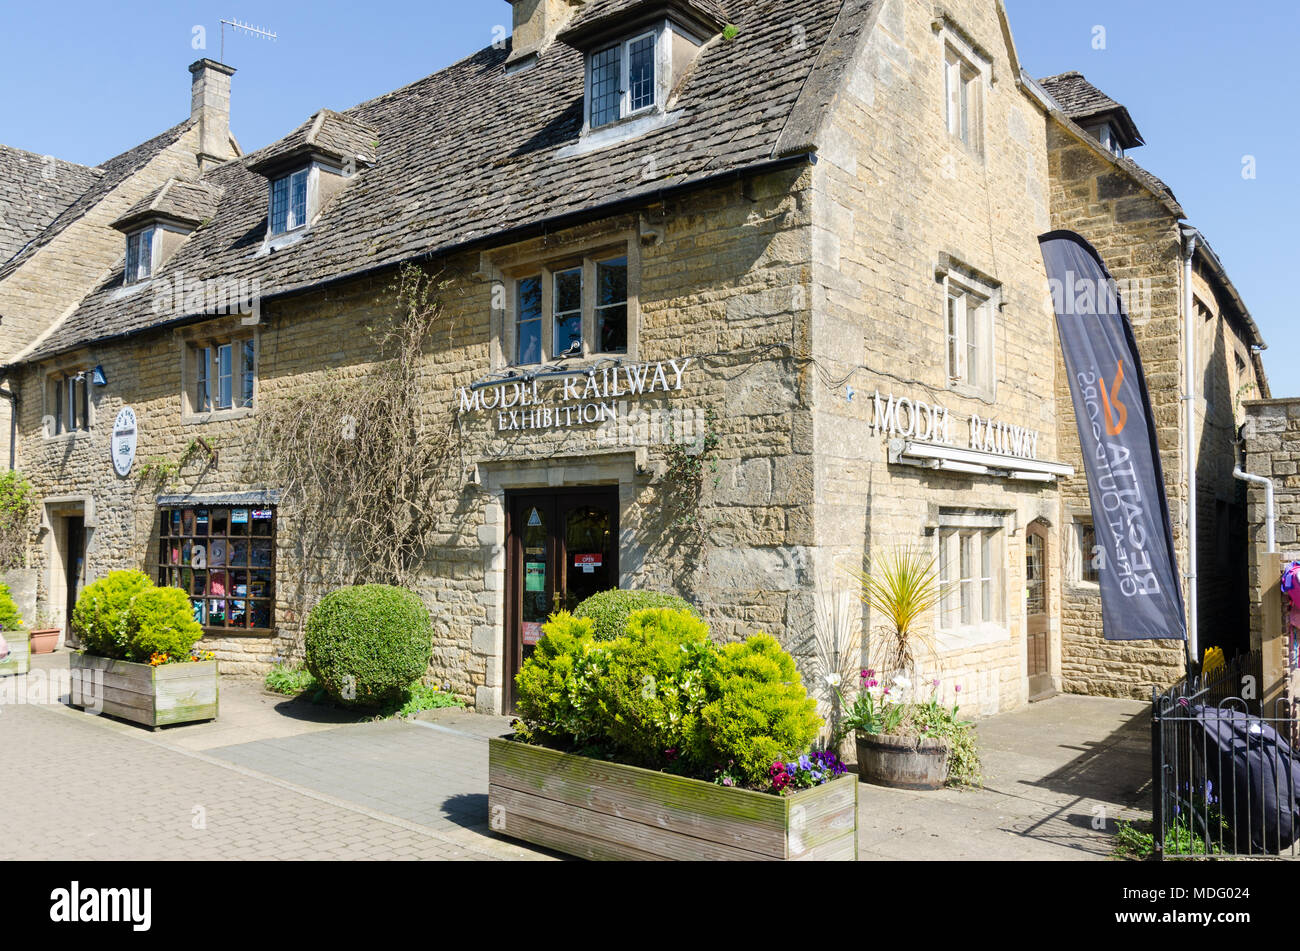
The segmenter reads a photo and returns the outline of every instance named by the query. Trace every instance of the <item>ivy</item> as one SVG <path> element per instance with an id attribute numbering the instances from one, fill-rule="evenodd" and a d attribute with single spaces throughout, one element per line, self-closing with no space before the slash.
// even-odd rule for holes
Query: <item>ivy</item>
<path id="1" fill-rule="evenodd" d="M 706 412 L 703 432 L 697 440 L 684 444 L 674 439 L 675 433 L 670 424 L 669 443 L 667 450 L 667 465 L 662 482 L 662 494 L 667 503 L 664 509 L 669 513 L 669 525 L 675 529 L 701 534 L 703 527 L 700 511 L 706 479 L 711 476 L 715 489 L 719 482 L 719 464 L 716 454 L 720 441 L 716 428 L 717 413 L 710 407 Z"/>
<path id="2" fill-rule="evenodd" d="M 0 476 L 0 570 L 24 567 L 26 560 L 26 548 L 34 506 L 34 488 L 18 471 L 9 470 Z"/>

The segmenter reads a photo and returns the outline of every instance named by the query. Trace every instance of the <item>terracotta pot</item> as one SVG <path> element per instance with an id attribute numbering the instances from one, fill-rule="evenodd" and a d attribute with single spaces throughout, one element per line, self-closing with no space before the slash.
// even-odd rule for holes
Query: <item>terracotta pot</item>
<path id="1" fill-rule="evenodd" d="M 933 790 L 943 788 L 947 782 L 949 749 L 946 744 L 932 740 L 919 741 L 914 738 L 857 733 L 856 740 L 859 777 L 863 781 L 888 787 L 915 790 Z"/>
<path id="2" fill-rule="evenodd" d="M 57 628 L 36 630 L 31 631 L 31 653 L 36 654 L 52 653 L 57 646 L 59 637 L 62 629 Z"/>

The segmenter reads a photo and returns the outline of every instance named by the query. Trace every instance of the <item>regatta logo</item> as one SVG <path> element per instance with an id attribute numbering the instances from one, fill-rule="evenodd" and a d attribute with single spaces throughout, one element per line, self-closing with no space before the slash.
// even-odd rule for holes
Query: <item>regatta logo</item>
<path id="1" fill-rule="evenodd" d="M 1122 359 L 1118 361 L 1116 375 L 1112 384 L 1107 388 L 1104 377 L 1100 379 L 1107 435 L 1118 436 L 1123 432 L 1128 420 L 1128 408 L 1119 399 L 1120 391 L 1124 378 L 1124 368 Z"/>
<path id="2" fill-rule="evenodd" d="M 50 920 L 57 923 L 131 923 L 134 931 L 141 932 L 151 930 L 151 888 L 82 888 L 76 880 L 68 888 L 58 888 L 51 892 Z"/>

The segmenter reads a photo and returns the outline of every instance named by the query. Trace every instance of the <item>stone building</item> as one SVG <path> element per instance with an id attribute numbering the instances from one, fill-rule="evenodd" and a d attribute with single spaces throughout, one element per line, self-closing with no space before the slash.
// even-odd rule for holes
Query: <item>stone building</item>
<path id="1" fill-rule="evenodd" d="M 1205 237 L 1191 227 L 1171 189 L 1126 154 L 1144 141 L 1128 110 L 1092 85 L 1078 72 L 1043 79 L 1040 86 L 1051 96 L 1048 129 L 1052 226 L 1079 232 L 1095 246 L 1119 285 L 1131 317 L 1152 400 L 1180 571 L 1188 573 L 1187 430 L 1184 406 L 1186 355 L 1186 273 L 1190 256 L 1195 354 L 1198 592 L 1201 649 L 1220 645 L 1229 655 L 1248 647 L 1245 486 L 1233 478 L 1245 400 L 1270 394 L 1260 355 L 1265 343 L 1246 306 Z M 1093 530 L 1086 481 L 1077 478 L 1062 485 L 1060 522 L 1065 543 L 1060 560 L 1066 586 L 1060 648 L 1060 678 L 1065 691 L 1147 698 L 1152 684 L 1168 684 L 1186 670 L 1185 645 L 1179 641 L 1106 642 L 1102 639 L 1100 599 L 1091 557 Z M 1062 459 L 1082 467 L 1072 404 L 1058 354 L 1056 397 Z"/>
<path id="2" fill-rule="evenodd" d="M 409 371 L 420 402 L 410 416 L 437 474 L 400 526 L 427 521 L 410 583 L 432 609 L 436 635 L 430 676 L 488 712 L 510 706 L 510 685 L 549 611 L 611 586 L 677 590 L 698 605 L 721 638 L 768 630 L 788 645 L 811 685 L 863 656 L 837 621 L 856 591 L 848 571 L 901 545 L 932 554 L 949 592 L 926 626 L 926 667 L 974 713 L 1005 711 L 1052 690 L 1102 687 L 1074 670 L 1086 639 L 1061 624 L 1072 603 L 1053 554 L 1069 550 L 1066 505 L 1080 490 L 1057 400 L 1056 335 L 1037 238 L 1067 214 L 1050 175 L 1069 135 L 1092 155 L 1092 142 L 1021 69 L 1003 6 L 996 0 L 777 0 L 761 5 L 713 0 L 513 0 L 514 36 L 429 77 L 340 113 L 323 108 L 278 143 L 166 182 L 117 210 L 119 252 L 111 275 L 7 367 L 19 403 L 19 464 L 43 495 L 44 519 L 31 547 L 46 604 L 65 612 L 69 526 L 83 525 L 89 577 L 130 566 L 187 589 L 225 671 L 255 672 L 300 654 L 303 616 L 326 589 L 357 577 L 356 552 L 345 543 L 349 485 L 310 499 L 276 477 L 291 450 L 264 437 L 274 421 L 311 419 L 337 432 L 338 457 L 366 466 L 357 419 L 340 409 L 386 364 L 385 333 L 410 314 L 410 265 L 440 282 L 427 343 Z M 86 427 L 62 433 L 47 426 L 60 379 L 99 366 L 108 383 L 91 389 Z M 851 626 L 878 638 L 882 619 L 854 608 Z M 149 233 L 154 251 L 147 262 L 130 251 L 130 236 Z"/>

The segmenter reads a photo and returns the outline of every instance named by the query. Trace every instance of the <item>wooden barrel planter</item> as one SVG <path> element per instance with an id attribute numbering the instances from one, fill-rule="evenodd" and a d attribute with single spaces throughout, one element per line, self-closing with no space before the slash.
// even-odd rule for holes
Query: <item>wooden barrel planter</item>
<path id="1" fill-rule="evenodd" d="M 944 787 L 947 783 L 949 747 L 941 742 L 904 737 L 857 733 L 856 740 L 859 776 L 862 781 L 894 788 L 914 790 L 936 790 Z"/>
<path id="2" fill-rule="evenodd" d="M 25 630 L 3 631 L 2 634 L 10 650 L 4 661 L 0 661 L 0 676 L 26 674 L 30 667 L 30 653 L 29 632 Z"/>
<path id="3" fill-rule="evenodd" d="M 218 712 L 218 665 L 215 660 L 154 666 L 88 655 L 75 650 L 69 654 L 69 666 L 75 678 L 80 671 L 80 681 L 71 692 L 71 704 L 85 708 L 99 708 L 103 713 L 156 729 L 160 726 L 216 719 Z"/>
<path id="4" fill-rule="evenodd" d="M 787 797 L 741 789 L 565 753 L 504 738 L 492 738 L 489 747 L 489 827 L 496 832 L 582 858 L 598 860 L 850 860 L 856 859 L 857 781 L 851 774 Z"/>

